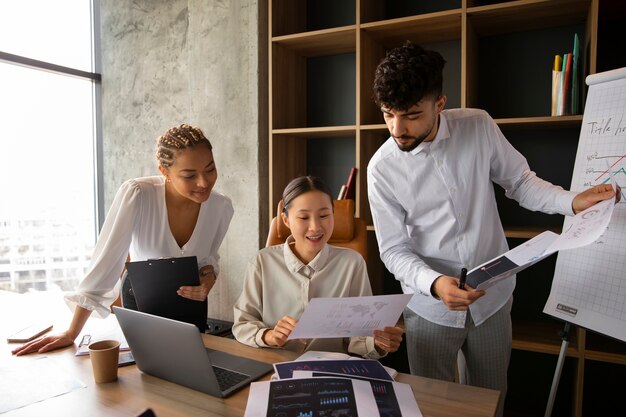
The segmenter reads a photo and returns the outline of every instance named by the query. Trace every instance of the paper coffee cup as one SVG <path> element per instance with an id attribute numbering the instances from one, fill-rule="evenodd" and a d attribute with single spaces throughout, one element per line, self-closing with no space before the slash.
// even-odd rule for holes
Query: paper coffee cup
<path id="1" fill-rule="evenodd" d="M 95 342 L 89 345 L 89 349 L 95 382 L 98 383 L 103 383 L 112 382 L 117 380 L 119 350 L 120 342 L 116 340 L 106 340 Z"/>

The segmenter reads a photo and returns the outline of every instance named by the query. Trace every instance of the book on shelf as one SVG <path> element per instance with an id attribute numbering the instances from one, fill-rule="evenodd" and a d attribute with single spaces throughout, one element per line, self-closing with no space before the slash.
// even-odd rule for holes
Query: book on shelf
<path id="1" fill-rule="evenodd" d="M 346 185 L 344 184 L 342 184 L 340 190 L 336 199 L 339 200 L 345 199 L 344 198 L 346 189 Z"/>
<path id="2" fill-rule="evenodd" d="M 565 115 L 570 114 L 571 77 L 572 53 L 567 53 L 564 55 L 563 68 L 563 79 L 562 104 L 562 108 L 563 110 L 561 115 Z"/>
<path id="3" fill-rule="evenodd" d="M 564 54 L 555 56 L 552 69 L 552 89 L 551 116 L 573 115 L 581 113 L 581 81 L 582 77 L 580 63 L 581 63 L 580 56 L 581 51 L 580 40 L 577 33 L 574 38 L 573 50 Z"/>
<path id="4" fill-rule="evenodd" d="M 346 188 L 345 192 L 344 199 L 355 199 L 356 178 L 357 168 L 353 167 L 350 171 L 347 182 L 346 183 Z"/>
<path id="5" fill-rule="evenodd" d="M 571 102 L 570 114 L 579 114 L 581 110 L 580 105 L 581 98 L 580 95 L 580 40 L 577 33 L 575 33 L 574 38 L 574 44 L 572 54 L 572 72 L 571 95 L 570 104 Z"/>
<path id="6" fill-rule="evenodd" d="M 555 116 L 559 115 L 560 111 L 560 103 L 559 98 L 561 95 L 561 86 L 563 73 L 561 69 L 562 65 L 562 59 L 561 55 L 557 54 L 554 60 L 552 75 L 552 91 L 551 112 L 551 116 Z"/>
<path id="7" fill-rule="evenodd" d="M 556 100 L 557 100 L 556 109 L 556 116 L 561 116 L 565 114 L 563 97 L 564 99 L 565 81 L 565 74 L 567 62 L 567 54 L 564 54 L 560 60 L 561 68 L 559 72 L 559 82 Z"/>

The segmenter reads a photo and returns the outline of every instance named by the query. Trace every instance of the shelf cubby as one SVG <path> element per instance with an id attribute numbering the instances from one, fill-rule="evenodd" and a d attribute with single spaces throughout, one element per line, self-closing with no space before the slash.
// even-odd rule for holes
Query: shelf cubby
<path id="1" fill-rule="evenodd" d="M 344 26 L 354 25 L 356 22 L 355 0 L 344 0 L 340 1 L 330 0 L 271 0 L 269 6 L 270 25 L 269 32 L 273 37 L 333 28 Z"/>
<path id="2" fill-rule="evenodd" d="M 425 15 L 453 10 L 460 10 L 462 6 L 462 0 L 415 1 L 407 0 L 361 0 L 361 4 L 360 15 L 362 24 L 373 22 Z"/>

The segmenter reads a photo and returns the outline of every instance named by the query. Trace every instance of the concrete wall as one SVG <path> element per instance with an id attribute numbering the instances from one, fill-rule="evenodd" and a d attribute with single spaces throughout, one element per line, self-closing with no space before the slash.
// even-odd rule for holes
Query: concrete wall
<path id="1" fill-rule="evenodd" d="M 236 214 L 220 251 L 222 272 L 209 297 L 209 316 L 232 320 L 232 305 L 240 293 L 244 268 L 265 240 L 267 212 L 265 201 L 267 177 L 265 138 L 267 116 L 264 112 L 266 96 L 263 89 L 266 60 L 265 6 L 254 0 L 101 0 L 103 158 L 105 210 L 109 208 L 117 188 L 127 178 L 158 174 L 154 151 L 156 138 L 169 127 L 185 123 L 200 127 L 213 144 L 219 178 L 215 188 L 232 198 Z"/>

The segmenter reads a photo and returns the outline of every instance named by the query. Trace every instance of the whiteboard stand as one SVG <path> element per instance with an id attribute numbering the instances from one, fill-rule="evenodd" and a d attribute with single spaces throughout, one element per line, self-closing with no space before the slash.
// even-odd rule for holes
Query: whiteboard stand
<path id="1" fill-rule="evenodd" d="M 554 376 L 546 409 L 544 417 L 551 417 L 553 407 L 562 371 L 563 365 L 565 360 L 566 354 L 570 341 L 570 334 L 572 330 L 572 326 L 570 322 L 565 322 L 564 329 L 558 334 L 561 336 L 562 342 L 561 349 L 559 354 Z"/>

